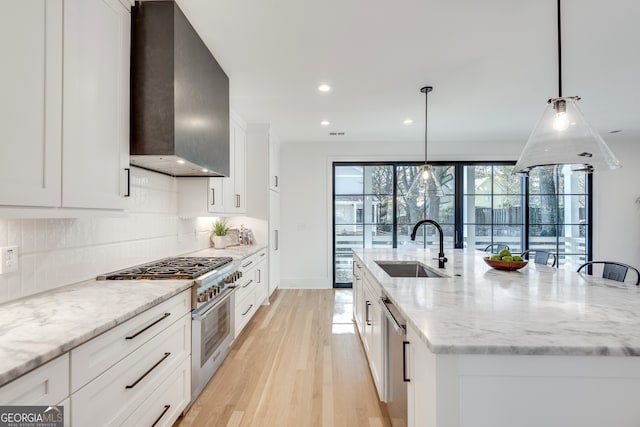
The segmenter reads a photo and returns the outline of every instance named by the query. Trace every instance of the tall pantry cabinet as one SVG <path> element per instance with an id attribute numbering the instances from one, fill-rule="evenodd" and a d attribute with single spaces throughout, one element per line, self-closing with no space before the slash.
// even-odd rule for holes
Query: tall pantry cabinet
<path id="1" fill-rule="evenodd" d="M 280 281 L 280 187 L 281 183 L 279 167 L 280 145 L 269 124 L 248 124 L 247 132 L 247 216 L 268 221 L 269 269 L 269 296 L 279 287 Z"/>

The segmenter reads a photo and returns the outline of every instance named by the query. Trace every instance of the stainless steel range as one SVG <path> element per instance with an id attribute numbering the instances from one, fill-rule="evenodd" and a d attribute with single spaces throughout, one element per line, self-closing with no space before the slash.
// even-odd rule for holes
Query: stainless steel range
<path id="1" fill-rule="evenodd" d="M 140 280 L 185 279 L 194 281 L 194 290 L 192 300 L 192 368 L 191 376 L 192 403 L 209 381 L 228 353 L 233 340 L 234 324 L 234 298 L 235 282 L 243 276 L 237 269 L 240 264 L 229 257 L 172 257 L 124 269 L 98 276 L 98 280 Z"/>

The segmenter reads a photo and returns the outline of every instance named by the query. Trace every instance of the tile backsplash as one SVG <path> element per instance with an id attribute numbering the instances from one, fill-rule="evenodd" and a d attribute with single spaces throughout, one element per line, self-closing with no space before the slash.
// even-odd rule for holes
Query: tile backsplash
<path id="1" fill-rule="evenodd" d="M 177 215 L 177 184 L 175 178 L 132 167 L 131 195 L 127 211 L 120 216 L 89 216 L 82 218 L 50 219 L 0 219 L 0 246 L 15 245 L 19 247 L 19 272 L 0 275 L 0 303 L 93 278 L 99 274 L 164 257 L 176 255 L 208 247 L 211 218 L 180 219 Z"/>

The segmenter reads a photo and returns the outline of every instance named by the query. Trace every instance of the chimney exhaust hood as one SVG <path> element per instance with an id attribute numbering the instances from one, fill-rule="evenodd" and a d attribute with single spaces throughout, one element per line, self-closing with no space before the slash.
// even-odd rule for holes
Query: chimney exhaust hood
<path id="1" fill-rule="evenodd" d="M 132 9 L 131 84 L 131 127 L 130 164 L 174 176 L 229 176 L 229 78 L 174 1 L 138 1 Z"/>

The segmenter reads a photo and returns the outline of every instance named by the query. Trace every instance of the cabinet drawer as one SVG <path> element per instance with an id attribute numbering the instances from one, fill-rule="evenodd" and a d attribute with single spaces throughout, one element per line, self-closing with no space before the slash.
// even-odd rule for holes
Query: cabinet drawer
<path id="1" fill-rule="evenodd" d="M 113 425 L 122 423 L 176 368 L 190 353 L 191 315 L 187 314 L 118 363 L 72 395 L 72 416 L 74 425 L 83 426 Z"/>
<path id="2" fill-rule="evenodd" d="M 166 426 L 171 426 L 190 401 L 190 392 L 191 388 L 190 383 L 190 359 L 188 356 L 149 397 L 135 411 L 122 425 L 134 427 L 143 426 L 153 426 L 157 427 Z"/>
<path id="3" fill-rule="evenodd" d="M 248 273 L 238 282 L 237 288 L 235 292 L 235 301 L 242 301 L 250 293 L 254 290 L 256 282 L 252 273 Z"/>
<path id="4" fill-rule="evenodd" d="M 61 402 L 69 396 L 69 354 L 66 353 L 61 356 L 20 377 L 0 388 L 0 405 L 51 405 Z"/>
<path id="5" fill-rule="evenodd" d="M 235 310 L 235 337 L 239 336 L 240 333 L 247 323 L 251 318 L 257 309 L 257 306 L 255 298 L 255 290 L 252 288 L 248 295 L 247 295 L 241 300 L 236 299 Z"/>
<path id="6" fill-rule="evenodd" d="M 154 336 L 182 317 L 186 313 L 190 312 L 191 304 L 191 290 L 187 290 L 142 313 L 71 351 L 71 392 L 73 393 L 148 341 Z"/>
<path id="7" fill-rule="evenodd" d="M 256 265 L 258 260 L 257 259 L 256 255 L 255 254 L 245 258 L 242 260 L 238 269 L 245 275 Z"/>

